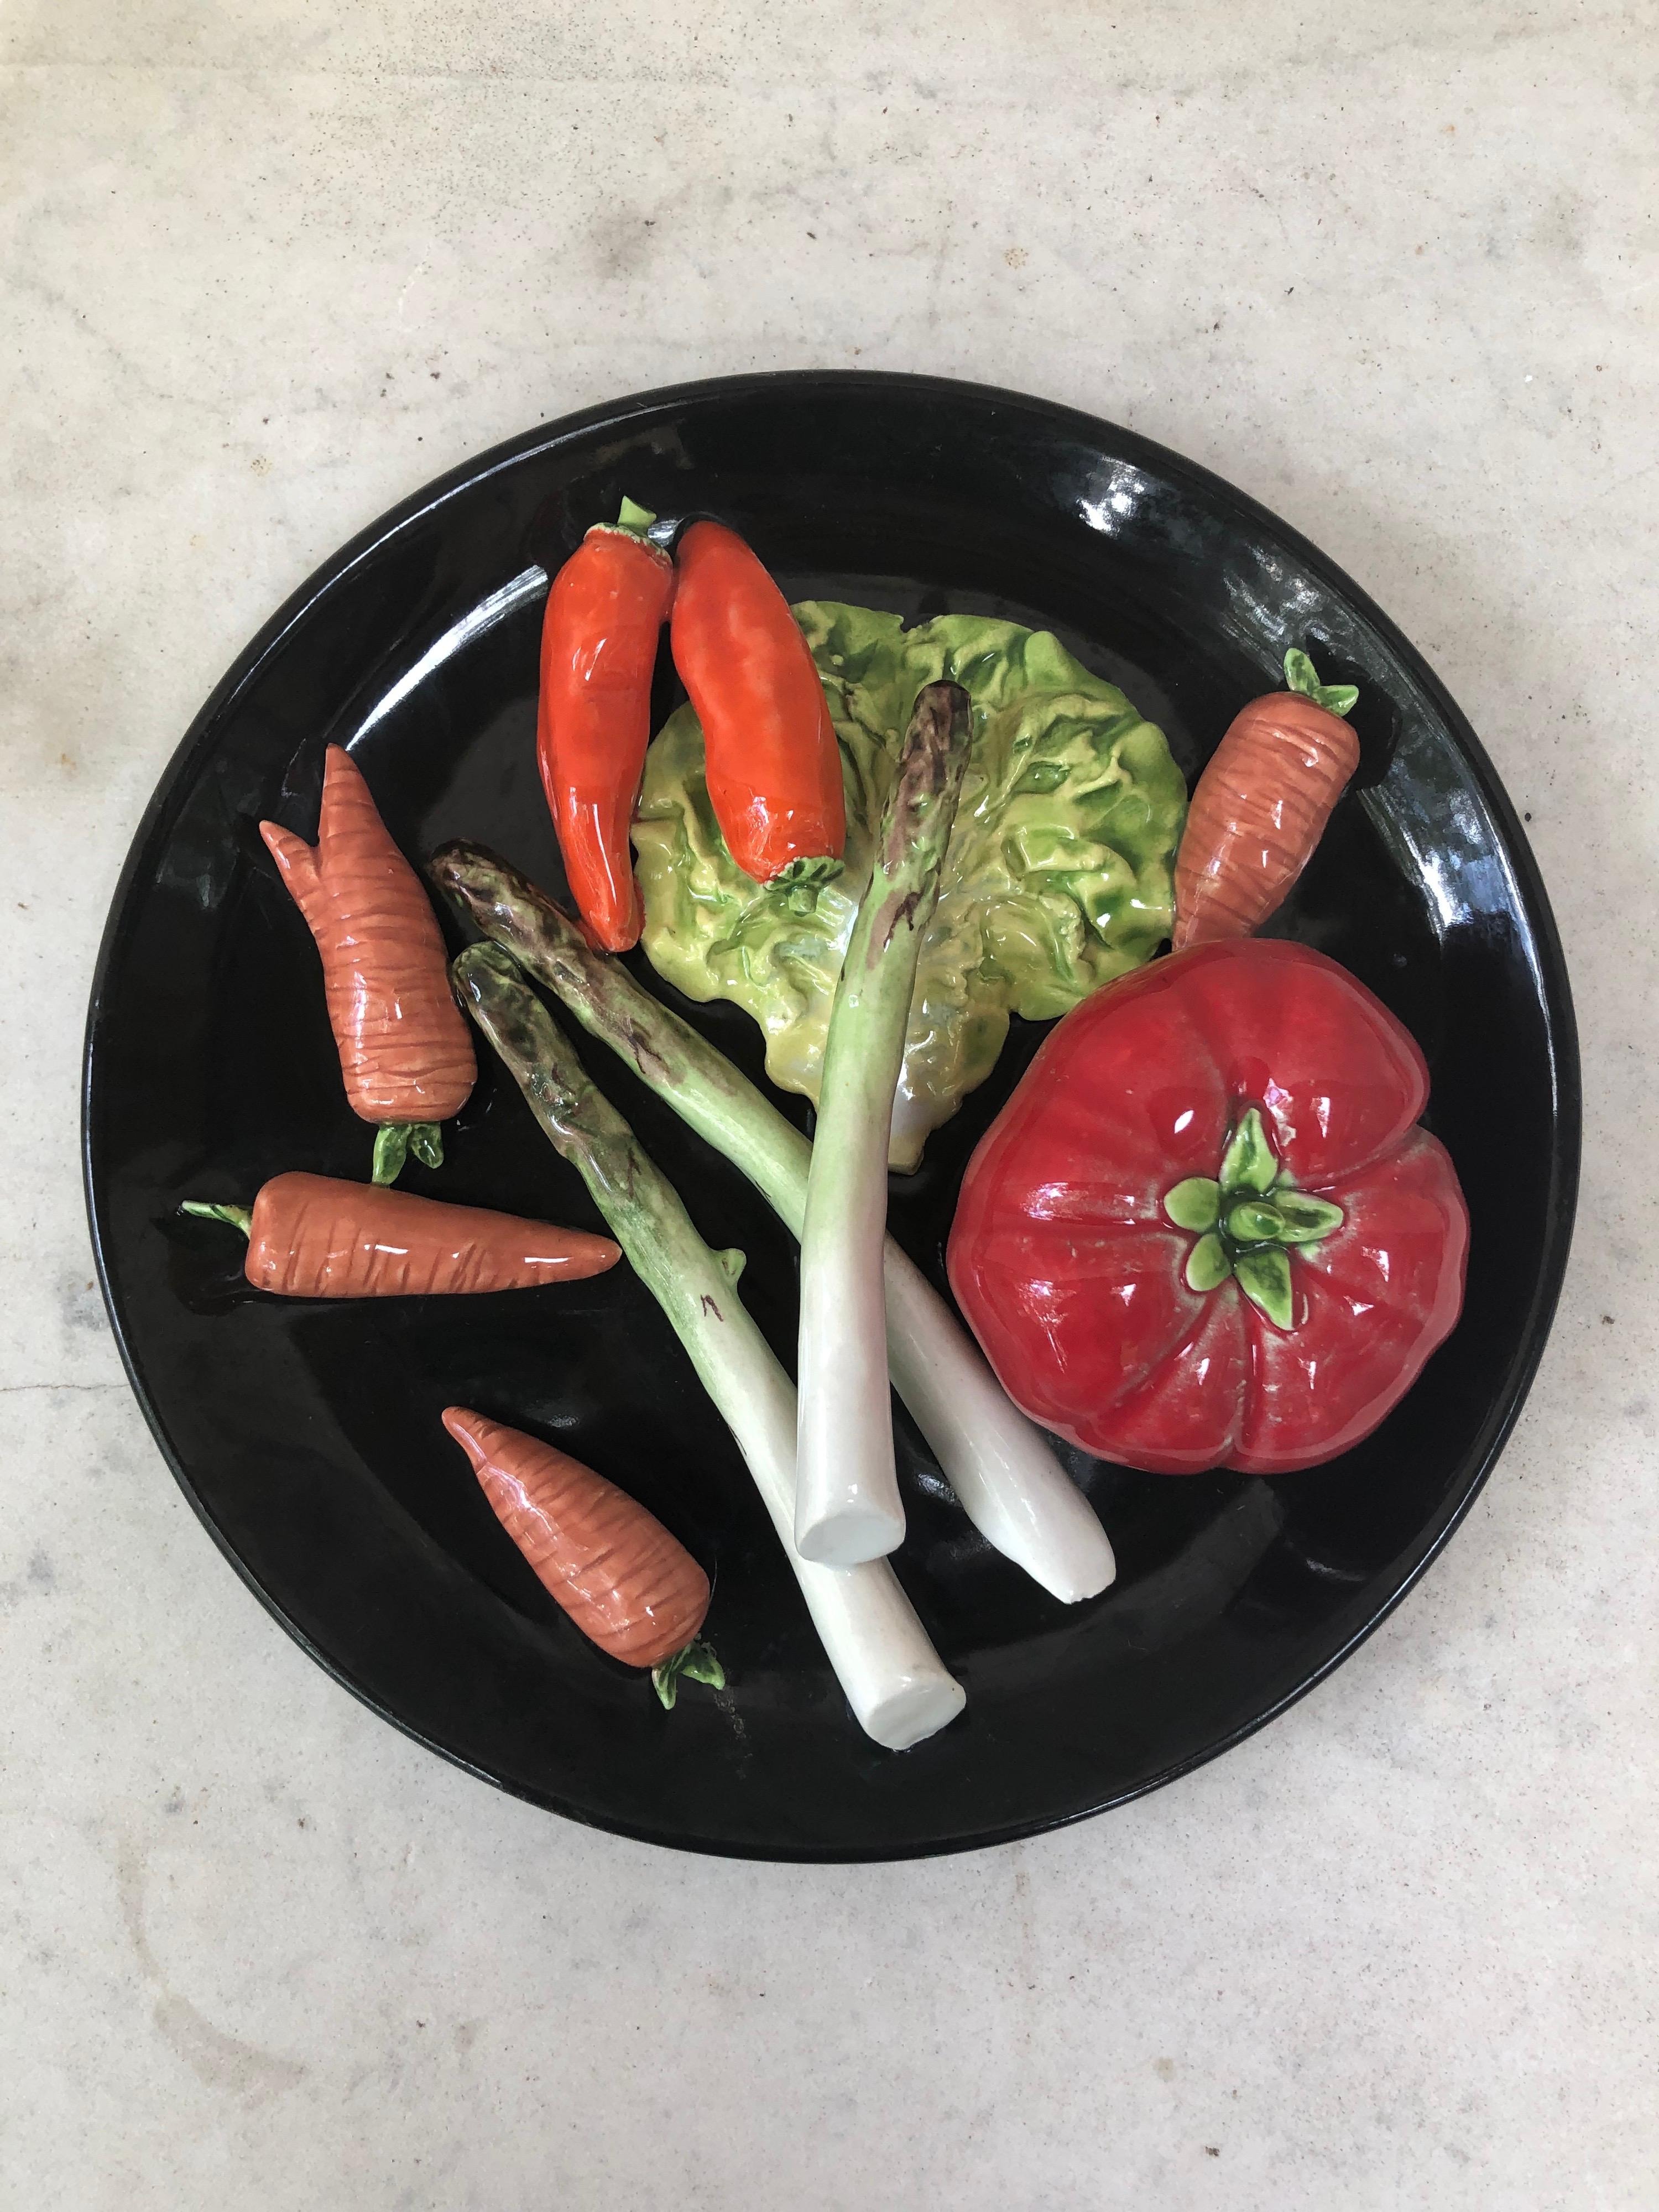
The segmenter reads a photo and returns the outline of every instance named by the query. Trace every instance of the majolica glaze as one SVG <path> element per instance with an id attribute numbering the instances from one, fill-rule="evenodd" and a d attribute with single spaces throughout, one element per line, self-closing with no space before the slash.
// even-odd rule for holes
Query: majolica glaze
<path id="1" fill-rule="evenodd" d="M 1351 1650 L 1431 1559 L 1486 1477 L 1522 1401 L 1546 1334 L 1571 1231 L 1577 1141 L 1577 1067 L 1569 994 L 1545 897 L 1516 818 L 1467 724 L 1413 649 L 1337 568 L 1280 522 L 1205 471 L 1127 432 L 1045 403 L 939 380 L 820 375 L 736 380 L 629 399 L 526 435 L 422 492 L 333 558 L 252 642 L 188 733 L 143 823 L 115 899 L 90 1008 L 85 1119 L 89 1206 L 106 1295 L 130 1371 L 170 1466 L 236 1570 L 316 1658 L 383 1715 L 479 1775 L 577 1819 L 691 1849 L 787 1857 L 891 1856 L 975 1846 L 1073 1820 L 1157 1784 L 1256 1727 Z M 1049 630 L 1165 731 L 1189 782 L 1240 708 L 1278 684 L 1286 648 L 1310 650 L 1324 679 L 1358 684 L 1359 771 L 1273 929 L 1340 959 L 1407 1024 L 1431 1065 L 1432 1127 L 1455 1163 L 1473 1222 L 1465 1310 L 1456 1334 L 1381 1427 L 1330 1468 L 1263 1480 L 1224 1472 L 1164 1481 L 1066 1450 L 1114 1539 L 1119 1578 L 1100 1600 L 1066 1607 L 977 1541 L 902 1419 L 899 1468 L 910 1534 L 896 1565 L 969 1704 L 961 1723 L 901 1758 L 864 1741 L 836 1690 L 751 1483 L 647 1294 L 623 1267 L 578 1285 L 492 1297 L 314 1303 L 262 1298 L 242 1280 L 240 1238 L 178 1213 L 185 1197 L 240 1200 L 284 1169 L 363 1177 L 362 1127 L 345 1102 L 315 963 L 256 824 L 314 820 L 326 738 L 348 742 L 405 854 L 467 835 L 563 889 L 535 762 L 537 655 L 545 579 L 627 493 L 665 515 L 708 510 L 741 529 L 791 597 L 889 608 L 913 621 L 969 612 Z M 712 1575 L 708 1628 L 732 1686 L 660 1712 L 630 1672 L 586 1645 L 510 1544 L 441 1422 L 455 1403 L 550 1438 L 640 1498 Z M 795 1338 L 794 1249 L 758 1197 L 667 1111 L 597 1059 L 592 1064 L 714 1244 L 745 1249 L 744 1297 L 787 1358 Z M 487 1053 L 477 1091 L 447 1133 L 442 1176 L 408 1168 L 410 1189 L 596 1230 L 603 1226 Z M 963 1168 L 1045 1033 L 1017 1023 L 994 1073 L 893 1190 L 893 1231 L 937 1281 Z M 758 1079 L 760 1035 L 737 1007 L 678 1005 Z M 653 708 L 659 725 L 680 699 L 665 655 Z"/>
<path id="2" fill-rule="evenodd" d="M 1462 1302 L 1468 1214 L 1446 1149 L 1417 1122 L 1428 1101 L 1427 1066 L 1408 1033 L 1362 985 L 1318 951 L 1291 943 L 1247 940 L 1189 950 L 1097 994 L 1056 1027 L 968 1168 L 950 1242 L 951 1285 L 1005 1387 L 1023 1409 L 1089 1452 L 1150 1472 L 1285 1474 L 1335 1460 L 1377 1429 L 1454 1327 Z"/>

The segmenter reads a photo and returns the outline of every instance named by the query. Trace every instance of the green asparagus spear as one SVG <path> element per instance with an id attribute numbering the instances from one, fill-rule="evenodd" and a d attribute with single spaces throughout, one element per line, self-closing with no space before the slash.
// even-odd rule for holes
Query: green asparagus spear
<path id="1" fill-rule="evenodd" d="M 629 1261 L 664 1310 L 741 1449 L 803 1591 L 828 1657 L 866 1733 L 891 1749 L 905 1748 L 946 1724 L 962 1708 L 964 1694 L 939 1658 L 902 1591 L 884 1563 L 841 1574 L 800 1559 L 793 1542 L 795 1407 L 793 1387 L 736 1293 L 742 1255 L 712 1251 L 697 1233 L 677 1194 L 642 1150 L 628 1125 L 593 1085 L 563 1035 L 508 956 L 494 945 L 476 945 L 459 955 L 451 969 L 468 1010 L 507 1066 L 554 1147 L 576 1167 Z"/>
<path id="2" fill-rule="evenodd" d="M 902 1539 L 905 1522 L 896 1483 L 885 1350 L 882 1261 L 887 1197 L 888 1143 L 921 939 L 937 899 L 939 876 L 953 823 L 971 736 L 970 701 L 960 686 L 939 682 L 919 693 L 878 832 L 872 873 L 844 957 L 828 1030 L 802 1240 L 796 1542 L 805 1556 L 842 1566 L 890 1553 Z"/>
<path id="3" fill-rule="evenodd" d="M 637 981 L 623 961 L 593 951 L 575 923 L 511 865 L 479 846 L 455 841 L 433 855 L 429 873 L 460 916 L 504 948 L 698 1133 L 744 1172 L 798 1238 L 804 1223 L 811 1145 L 773 1103 L 709 1042 Z M 1038 1430 L 1013 1407 L 945 1302 L 890 1237 L 884 1255 L 890 1376 L 968 1516 L 989 1542 L 1063 1601 L 1076 1602 L 1105 1589 L 1115 1573 L 1111 1548 L 1095 1514 L 1060 1467 Z"/>

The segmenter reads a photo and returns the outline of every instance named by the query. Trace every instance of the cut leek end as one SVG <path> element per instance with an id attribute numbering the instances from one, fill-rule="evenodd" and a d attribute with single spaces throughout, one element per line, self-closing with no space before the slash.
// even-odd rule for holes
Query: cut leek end
<path id="1" fill-rule="evenodd" d="M 1064 1471 L 1047 1454 L 1048 1466 L 1035 1459 L 1021 1470 L 1025 1487 L 1018 1511 L 996 1499 L 976 1498 L 969 1514 L 992 1546 L 1062 1603 L 1077 1604 L 1097 1596 L 1115 1583 L 1117 1569 L 1112 1546 L 1093 1508 Z M 970 1480 L 945 1468 L 946 1477 L 961 1493 Z"/>
<path id="2" fill-rule="evenodd" d="M 795 1547 L 802 1558 L 817 1564 L 840 1568 L 851 1567 L 885 1557 L 899 1547 L 906 1529 L 902 1509 L 893 1510 L 872 1502 L 834 1504 L 811 1516 L 797 1513 Z"/>
<path id="3" fill-rule="evenodd" d="M 962 1712 L 967 1699 L 962 1686 L 941 1668 L 938 1675 L 911 1680 L 879 1699 L 857 1716 L 866 1733 L 885 1749 L 904 1751 L 942 1730 Z"/>
<path id="4" fill-rule="evenodd" d="M 1099 1550 L 1086 1559 L 1075 1555 L 1067 1559 L 1063 1567 L 1051 1567 L 1048 1561 L 1018 1561 L 1034 1578 L 1062 1602 L 1073 1605 L 1099 1595 L 1114 1583 L 1116 1577 L 1116 1562 L 1109 1540 L 1102 1529 Z"/>

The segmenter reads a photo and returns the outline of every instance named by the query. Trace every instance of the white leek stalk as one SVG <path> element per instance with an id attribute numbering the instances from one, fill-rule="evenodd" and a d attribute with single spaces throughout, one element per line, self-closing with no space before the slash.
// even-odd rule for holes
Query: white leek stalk
<path id="1" fill-rule="evenodd" d="M 637 982 L 623 962 L 592 951 L 575 924 L 520 872 L 480 847 L 456 841 L 433 856 L 431 875 L 465 919 L 507 951 L 693 1130 L 744 1173 L 798 1239 L 804 1225 L 811 1145 L 775 1105 L 708 1040 Z M 884 1246 L 887 1346 L 891 1378 L 968 1516 L 990 1543 L 1062 1601 L 1075 1602 L 1102 1592 L 1115 1578 L 1114 1554 L 1096 1514 L 1059 1464 L 1040 1431 L 1013 1407 L 948 1304 L 890 1237 Z"/>
<path id="2" fill-rule="evenodd" d="M 958 685 L 938 682 L 919 693 L 878 833 L 872 876 L 844 957 L 826 1036 L 802 1243 L 795 1540 L 804 1556 L 842 1567 L 887 1554 L 903 1539 L 904 1516 L 897 1486 L 889 1394 L 883 1267 L 890 1127 L 921 940 L 937 900 L 939 877 L 954 820 L 972 732 L 969 698 Z"/>
<path id="3" fill-rule="evenodd" d="M 802 1559 L 793 1545 L 796 1406 L 794 1388 L 735 1292 L 742 1255 L 711 1251 L 699 1237 L 678 1195 L 649 1159 L 627 1125 L 591 1082 L 563 1036 L 506 953 L 482 945 L 459 955 L 453 971 L 468 1008 L 510 1071 L 552 1144 L 577 1169 L 635 1269 L 660 1304 L 738 1443 L 796 1576 L 828 1658 L 862 1728 L 888 1749 L 904 1749 L 945 1727 L 963 1708 L 964 1692 L 940 1661 L 897 1581 L 884 1562 L 841 1571 Z"/>

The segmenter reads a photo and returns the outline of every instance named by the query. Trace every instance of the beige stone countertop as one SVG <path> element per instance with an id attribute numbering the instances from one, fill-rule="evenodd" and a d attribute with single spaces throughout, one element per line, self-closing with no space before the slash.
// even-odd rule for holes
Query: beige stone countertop
<path id="1" fill-rule="evenodd" d="M 0 15 L 0 2203 L 39 2212 L 844 2211 L 844 2208 L 1462 2212 L 1659 2205 L 1655 2025 L 1656 1513 L 1656 661 L 1659 659 L 1659 11 L 1638 4 L 947 0 L 711 0 L 698 9 L 641 0 L 10 0 Z M 812 1869 L 696 1860 L 584 1832 L 496 1794 L 379 1723 L 288 1640 L 219 1557 L 167 1474 L 125 1381 L 93 1280 L 77 1170 L 77 1079 L 88 985 L 115 876 L 146 801 L 194 710 L 260 622 L 331 550 L 426 478 L 534 422 L 623 392 L 729 371 L 847 364 L 959 375 L 1042 393 L 1146 431 L 1241 484 L 1323 546 L 1401 623 L 1469 714 L 1528 822 L 1571 963 L 1584 1055 L 1587 1151 L 1574 1261 L 1539 1382 L 1494 1479 L 1433 1572 L 1346 1667 L 1265 1732 L 1171 1789 L 1053 1838 L 928 1864 Z"/>

